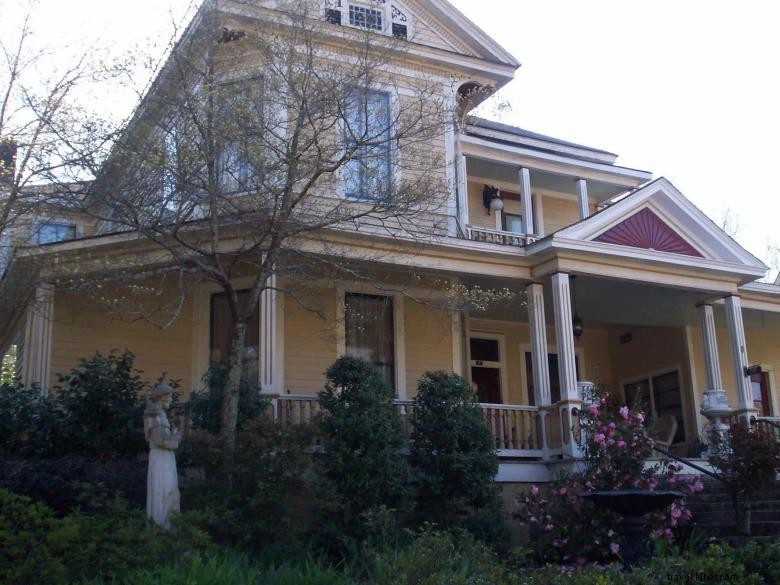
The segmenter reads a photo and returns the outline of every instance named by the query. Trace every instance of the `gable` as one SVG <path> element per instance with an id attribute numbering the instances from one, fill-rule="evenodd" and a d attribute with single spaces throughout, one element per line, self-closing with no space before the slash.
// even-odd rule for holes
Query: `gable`
<path id="1" fill-rule="evenodd" d="M 596 237 L 593 241 L 637 248 L 698 257 L 704 257 L 700 252 L 661 219 L 648 207 L 643 209 Z"/>
<path id="2" fill-rule="evenodd" d="M 584 220 L 560 230 L 549 236 L 548 246 L 561 249 L 571 248 L 601 254 L 696 266 L 762 275 L 768 267 L 729 236 L 664 178 L 660 178 L 643 186 L 627 196 Z"/>

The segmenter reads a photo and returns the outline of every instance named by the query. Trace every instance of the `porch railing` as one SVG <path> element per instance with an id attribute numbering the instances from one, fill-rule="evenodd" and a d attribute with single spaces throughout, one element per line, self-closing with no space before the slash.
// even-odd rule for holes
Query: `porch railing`
<path id="1" fill-rule="evenodd" d="M 530 235 L 522 234 L 487 228 L 472 226 L 466 226 L 466 232 L 468 240 L 511 246 L 522 247 L 534 242 L 536 238 Z"/>
<path id="2" fill-rule="evenodd" d="M 754 420 L 756 425 L 765 429 L 771 432 L 774 436 L 776 440 L 780 441 L 780 417 L 758 417 Z"/>
<path id="3" fill-rule="evenodd" d="M 488 426 L 494 438 L 499 457 L 526 458 L 542 458 L 541 427 L 538 408 L 531 406 L 523 406 L 496 404 L 482 404 L 481 407 Z M 281 425 L 285 428 L 311 421 L 321 410 L 317 396 L 281 395 L 276 402 L 275 413 Z M 413 400 L 396 400 L 395 403 L 400 411 L 404 436 L 409 439 L 412 433 Z"/>

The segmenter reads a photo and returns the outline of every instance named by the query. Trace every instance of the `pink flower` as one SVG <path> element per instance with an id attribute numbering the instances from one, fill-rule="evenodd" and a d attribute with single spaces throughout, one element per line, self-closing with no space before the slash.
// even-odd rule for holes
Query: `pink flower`
<path id="1" fill-rule="evenodd" d="M 532 485 L 530 490 L 532 495 L 535 496 L 539 494 L 539 490 L 538 486 L 534 485 Z"/>
<path id="2" fill-rule="evenodd" d="M 552 531 L 554 527 L 553 524 L 547 524 L 546 526 L 545 524 L 544 530 L 550 532 L 548 531 Z"/>
<path id="3" fill-rule="evenodd" d="M 621 449 L 626 447 L 626 443 L 623 439 L 617 441 L 616 446 Z"/>
<path id="4" fill-rule="evenodd" d="M 703 483 L 699 480 L 695 480 L 697 481 L 694 484 L 694 489 L 696 492 L 700 492 L 703 491 L 704 487 Z"/>
<path id="5" fill-rule="evenodd" d="M 629 416 L 629 408 L 626 406 L 624 406 L 619 409 L 619 413 L 621 417 L 625 420 L 627 420 Z"/>
<path id="6" fill-rule="evenodd" d="M 602 444 L 602 446 L 605 442 L 605 435 L 602 433 L 597 433 L 595 434 L 594 435 L 594 442 L 597 444 Z"/>
<path id="7" fill-rule="evenodd" d="M 620 549 L 620 545 L 616 543 L 612 542 L 610 545 L 610 550 L 614 556 L 618 554 Z"/>
<path id="8" fill-rule="evenodd" d="M 596 417 L 599 415 L 599 411 L 597 406 L 594 404 L 590 404 L 588 407 L 588 412 L 591 416 Z"/>
<path id="9" fill-rule="evenodd" d="M 567 488 L 565 487 L 561 487 L 563 488 L 560 488 L 559 492 L 558 492 L 560 496 L 562 496 L 566 495 L 567 491 Z"/>
<path id="10" fill-rule="evenodd" d="M 673 505 L 671 509 L 671 515 L 674 520 L 679 519 L 682 515 L 682 511 L 675 505 Z"/>

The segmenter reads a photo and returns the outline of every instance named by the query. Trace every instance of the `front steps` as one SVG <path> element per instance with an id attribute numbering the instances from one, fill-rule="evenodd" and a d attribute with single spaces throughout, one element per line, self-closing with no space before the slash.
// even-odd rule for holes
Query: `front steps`
<path id="1" fill-rule="evenodd" d="M 713 479 L 702 478 L 705 487 L 703 491 L 688 497 L 687 503 L 693 514 L 693 524 L 708 536 L 734 543 L 741 540 L 737 530 L 736 518 L 732 499 L 725 489 L 725 485 Z M 752 504 L 751 540 L 760 541 L 770 541 L 780 538 L 780 483 L 776 482 L 762 493 Z"/>

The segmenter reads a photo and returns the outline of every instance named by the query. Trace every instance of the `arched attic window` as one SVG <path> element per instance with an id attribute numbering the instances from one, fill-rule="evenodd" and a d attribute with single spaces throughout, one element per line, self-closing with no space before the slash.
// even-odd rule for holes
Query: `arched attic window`
<path id="1" fill-rule="evenodd" d="M 402 6 L 392 0 L 325 0 L 325 18 L 329 23 L 364 29 L 399 38 L 407 39 L 411 37 L 411 21 L 408 11 Z"/>

